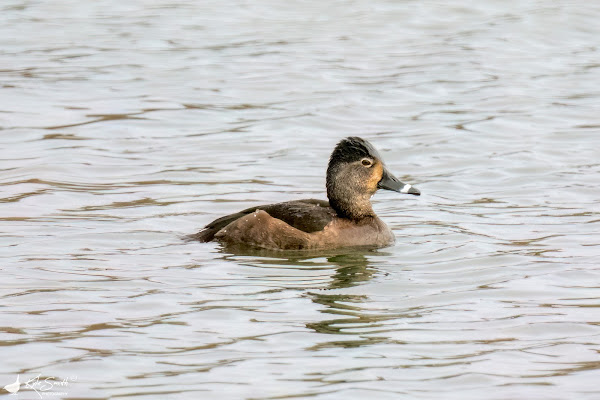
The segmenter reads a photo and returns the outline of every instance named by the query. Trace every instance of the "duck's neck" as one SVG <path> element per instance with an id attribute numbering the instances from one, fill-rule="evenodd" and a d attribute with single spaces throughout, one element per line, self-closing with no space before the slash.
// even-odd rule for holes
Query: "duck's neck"
<path id="1" fill-rule="evenodd" d="M 327 184 L 327 193 L 330 205 L 336 212 L 339 217 L 350 219 L 356 221 L 375 216 L 370 200 L 371 195 L 365 194 L 358 194 L 353 192 L 347 188 L 343 188 L 336 185 L 331 185 Z"/>

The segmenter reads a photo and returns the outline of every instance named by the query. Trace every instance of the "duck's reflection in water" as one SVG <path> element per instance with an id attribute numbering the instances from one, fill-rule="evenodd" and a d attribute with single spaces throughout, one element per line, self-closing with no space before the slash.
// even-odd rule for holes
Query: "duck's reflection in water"
<path id="1" fill-rule="evenodd" d="M 229 246 L 221 249 L 224 259 L 238 263 L 257 267 L 268 268 L 270 272 L 267 279 L 274 279 L 273 268 L 280 269 L 282 273 L 278 274 L 278 284 L 288 289 L 305 289 L 305 295 L 311 298 L 313 302 L 321 306 L 317 310 L 333 317 L 324 320 L 304 322 L 306 327 L 318 333 L 336 336 L 335 340 L 322 342 L 312 346 L 311 351 L 331 347 L 356 347 L 389 341 L 388 337 L 383 334 L 389 330 L 385 325 L 386 320 L 402 318 L 413 318 L 419 315 L 413 312 L 402 314 L 369 307 L 370 299 L 367 294 L 362 294 L 358 287 L 382 272 L 375 266 L 377 259 L 391 255 L 381 250 L 362 249 L 340 250 L 324 252 L 288 252 L 261 250 Z M 248 279 L 261 279 L 255 276 Z M 302 283 L 298 278 L 302 274 Z M 289 274 L 291 268 L 295 273 Z"/>

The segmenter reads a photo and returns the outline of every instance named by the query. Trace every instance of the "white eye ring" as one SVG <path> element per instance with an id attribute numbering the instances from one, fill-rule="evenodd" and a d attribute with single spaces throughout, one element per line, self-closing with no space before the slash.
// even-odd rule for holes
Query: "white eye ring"
<path id="1" fill-rule="evenodd" d="M 366 167 L 370 167 L 373 164 L 371 160 L 367 158 L 363 158 L 361 161 L 362 165 Z"/>

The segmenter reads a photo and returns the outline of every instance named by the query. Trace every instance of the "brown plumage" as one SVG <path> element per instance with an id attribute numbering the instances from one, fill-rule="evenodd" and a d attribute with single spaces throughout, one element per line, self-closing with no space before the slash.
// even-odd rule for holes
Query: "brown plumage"
<path id="1" fill-rule="evenodd" d="M 226 244 L 241 245 L 278 250 L 329 249 L 335 248 L 360 246 L 383 247 L 393 243 L 394 237 L 390 229 L 374 214 L 369 198 L 380 188 L 417 195 L 421 193 L 410 185 L 405 185 L 388 172 L 379 154 L 368 141 L 357 137 L 349 137 L 339 142 L 332 153 L 327 170 L 327 193 L 329 201 L 311 199 L 291 201 L 254 207 L 216 219 L 199 232 L 190 236 L 191 239 L 205 242 L 216 240 Z"/>
<path id="2" fill-rule="evenodd" d="M 262 210 L 268 213 L 271 217 L 279 219 L 285 222 L 295 228 L 307 233 L 310 233 L 322 230 L 327 224 L 336 214 L 327 201 L 314 199 L 306 199 L 252 207 L 236 213 L 219 218 L 209 224 L 202 230 L 196 234 L 191 236 L 191 238 L 204 242 L 212 241 L 216 233 L 234 221 L 249 214 L 253 213 L 257 210 Z"/>

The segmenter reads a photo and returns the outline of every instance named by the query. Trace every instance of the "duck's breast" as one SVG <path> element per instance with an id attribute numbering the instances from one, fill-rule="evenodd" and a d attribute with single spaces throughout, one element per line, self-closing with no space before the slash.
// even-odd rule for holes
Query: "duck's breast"
<path id="1" fill-rule="evenodd" d="M 393 233 L 385 223 L 376 216 L 357 222 L 342 218 L 336 218 L 329 223 L 322 231 L 314 233 L 311 241 L 315 243 L 317 247 L 329 248 L 346 247 L 366 246 L 373 247 L 384 247 L 393 244 L 395 240 Z"/>

